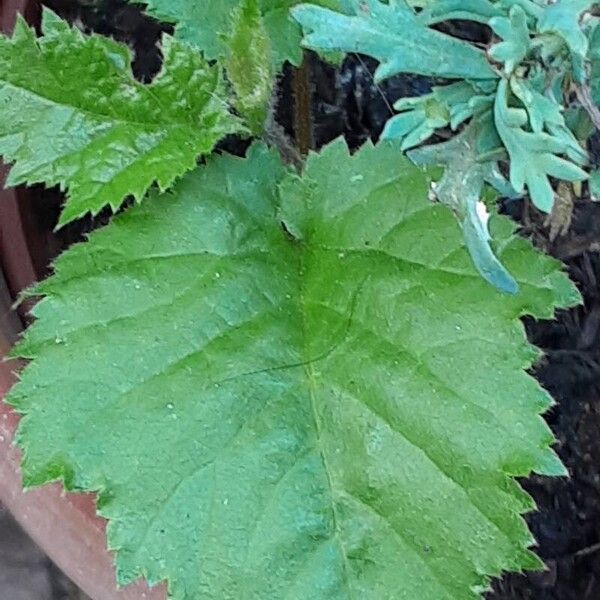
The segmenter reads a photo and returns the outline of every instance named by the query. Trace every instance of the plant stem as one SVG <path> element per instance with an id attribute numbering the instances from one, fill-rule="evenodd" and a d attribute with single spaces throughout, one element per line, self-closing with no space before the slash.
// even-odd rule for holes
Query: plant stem
<path id="1" fill-rule="evenodd" d="M 263 137 L 264 141 L 269 145 L 277 149 L 284 164 L 293 166 L 300 172 L 303 166 L 303 158 L 295 145 L 294 140 L 289 137 L 284 129 L 277 121 L 277 107 L 279 96 L 279 88 L 278 83 L 276 80 L 269 104 Z"/>
<path id="2" fill-rule="evenodd" d="M 313 128 L 312 117 L 312 88 L 310 58 L 305 52 L 303 61 L 300 67 L 294 70 L 293 79 L 293 88 L 295 109 L 294 114 L 294 124 L 296 143 L 298 149 L 303 156 L 307 155 L 309 151 L 314 148 Z"/>

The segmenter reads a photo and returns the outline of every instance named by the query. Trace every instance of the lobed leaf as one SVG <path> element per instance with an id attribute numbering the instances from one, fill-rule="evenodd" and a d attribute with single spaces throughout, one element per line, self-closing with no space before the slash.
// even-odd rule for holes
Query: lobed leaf
<path id="1" fill-rule="evenodd" d="M 518 193 L 522 193 L 526 184 L 534 204 L 543 212 L 550 213 L 554 202 L 554 192 L 549 179 L 550 176 L 566 181 L 582 181 L 588 178 L 587 173 L 576 164 L 559 155 L 575 153 L 577 157 L 581 157 L 581 150 L 573 148 L 574 139 L 565 128 L 553 132 L 539 131 L 529 131 L 524 127 L 528 120 L 528 114 L 525 109 L 510 107 L 508 95 L 508 81 L 503 79 L 500 82 L 494 107 L 494 118 L 497 131 L 510 157 L 510 182 Z"/>
<path id="2" fill-rule="evenodd" d="M 154 195 L 58 258 L 54 275 L 33 292 L 45 296 L 35 309 L 36 320 L 16 352 L 32 361 L 8 399 L 23 415 L 17 441 L 24 450 L 23 473 L 27 487 L 61 479 L 68 489 L 99 491 L 98 511 L 109 520 L 109 545 L 117 551 L 118 579 L 123 584 L 145 575 L 152 582 L 167 579 L 174 600 L 292 599 L 337 600 L 465 600 L 479 597 L 492 574 L 540 566 L 528 547 L 533 541 L 520 515 L 534 506 L 512 477 L 565 472 L 549 445 L 554 439 L 539 415 L 551 404 L 548 396 L 525 371 L 537 355 L 527 343 L 519 319 L 524 313 L 547 319 L 555 307 L 572 305 L 579 297 L 557 263 L 512 234 L 512 225 L 504 218 L 495 223 L 498 254 L 520 283 L 520 294 L 503 297 L 476 274 L 451 212 L 427 201 L 428 177 L 386 144 L 367 146 L 352 157 L 339 140 L 309 159 L 303 177 L 284 172 L 278 157 L 256 145 L 246 159 L 214 157 L 165 195 Z"/>
<path id="3" fill-rule="evenodd" d="M 475 114 L 488 109 L 494 98 L 493 89 L 482 89 L 474 83 L 463 81 L 433 88 L 433 92 L 423 96 L 402 98 L 395 103 L 394 108 L 401 113 L 389 119 L 382 133 L 382 140 L 401 140 L 401 149 L 405 150 L 418 145 L 426 140 L 439 128 L 449 125 L 454 131 L 463 123 Z"/>
<path id="4" fill-rule="evenodd" d="M 509 76 L 526 56 L 530 47 L 530 34 L 527 21 L 527 16 L 525 10 L 520 6 L 516 4 L 510 8 L 509 16 L 497 16 L 490 19 L 489 24 L 496 33 L 504 40 L 496 44 L 491 47 L 489 53 L 494 59 L 505 63 L 505 71 Z"/>
<path id="5" fill-rule="evenodd" d="M 320 7 L 304 4 L 292 9 L 292 15 L 303 27 L 305 34 L 303 46 L 321 52 L 337 51 L 362 53 L 374 57 L 381 63 L 374 75 L 378 81 L 400 73 L 413 73 L 439 77 L 473 79 L 494 79 L 496 74 L 488 62 L 484 53 L 470 44 L 429 28 L 403 0 L 391 0 L 387 4 L 377 0 L 346 0 L 347 14 Z"/>
<path id="6" fill-rule="evenodd" d="M 209 154 L 219 139 L 241 129 L 237 119 L 229 114 L 219 68 L 210 65 L 196 52 L 167 36 L 163 38 L 164 66 L 151 85 L 143 85 L 132 78 L 130 53 L 126 46 L 100 36 L 86 36 L 60 19 L 49 10 L 44 10 L 41 38 L 20 19 L 12 38 L 0 37 L 0 154 L 14 165 L 8 178 L 8 185 L 43 183 L 68 189 L 68 197 L 59 223 L 64 224 L 87 213 L 95 214 L 108 204 L 115 211 L 129 194 L 139 202 L 155 180 L 163 191 L 178 177 L 195 166 L 198 155 Z"/>

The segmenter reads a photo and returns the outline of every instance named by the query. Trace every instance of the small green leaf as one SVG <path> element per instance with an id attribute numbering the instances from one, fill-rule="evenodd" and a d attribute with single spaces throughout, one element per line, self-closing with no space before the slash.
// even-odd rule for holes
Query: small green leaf
<path id="1" fill-rule="evenodd" d="M 428 28 L 403 0 L 393 0 L 388 4 L 375 0 L 347 0 L 346 5 L 350 11 L 348 15 L 307 4 L 300 5 L 292 10 L 292 15 L 303 26 L 305 34 L 303 45 L 320 52 L 328 51 L 358 52 L 374 57 L 381 62 L 374 77 L 379 81 L 400 73 L 415 73 L 432 76 L 472 79 L 492 79 L 496 77 L 483 52 L 468 43 Z"/>
<path id="2" fill-rule="evenodd" d="M 241 129 L 237 120 L 229 113 L 219 69 L 206 63 L 199 54 L 167 36 L 163 38 L 164 65 L 162 71 L 150 85 L 143 85 L 132 78 L 130 53 L 127 47 L 108 38 L 84 35 L 45 9 L 43 20 L 43 35 L 40 39 L 22 20 L 18 22 L 12 39 L 0 36 L 0 153 L 14 165 L 8 178 L 8 185 L 41 182 L 68 190 L 68 197 L 59 223 L 64 224 L 87 213 L 95 214 L 108 204 L 115 211 L 129 194 L 139 202 L 155 180 L 163 191 L 178 177 L 195 166 L 198 155 L 209 154 L 219 139 Z"/>
<path id="3" fill-rule="evenodd" d="M 510 157 L 510 182 L 518 193 L 523 193 L 526 184 L 534 204 L 542 211 L 549 214 L 554 202 L 554 192 L 548 176 L 567 181 L 582 181 L 588 177 L 587 173 L 574 163 L 560 156 L 569 152 L 570 140 L 558 133 L 534 132 L 527 131 L 524 127 L 528 121 L 528 114 L 525 109 L 509 107 L 509 91 L 508 82 L 502 78 L 499 85 L 494 108 L 494 118 L 497 131 Z"/>
<path id="4" fill-rule="evenodd" d="M 583 13 L 597 3 L 595 0 L 557 0 L 556 2 L 550 3 L 545 7 L 538 23 L 538 32 L 543 33 L 553 33 L 563 39 L 570 53 L 573 64 L 573 68 L 576 80 L 581 83 L 585 81 L 586 76 L 585 69 L 585 63 L 589 46 L 587 37 L 582 29 L 580 22 Z"/>
<path id="5" fill-rule="evenodd" d="M 23 416 L 17 438 L 23 451 L 23 476 L 27 487 L 60 479 L 69 490 L 99 491 L 98 511 L 109 520 L 108 542 L 115 551 L 120 584 L 145 576 L 152 583 L 167 579 L 172 600 L 302 599 L 319 600 L 475 600 L 487 588 L 490 576 L 541 565 L 529 549 L 533 539 L 520 515 L 534 506 L 513 478 L 531 473 L 564 474 L 564 467 L 549 447 L 554 438 L 540 416 L 552 400 L 525 371 L 538 354 L 527 344 L 520 316 L 552 317 L 554 307 L 570 306 L 580 298 L 556 261 L 534 251 L 528 242 L 514 237 L 511 222 L 501 218 L 496 229 L 500 256 L 520 283 L 520 294 L 502 297 L 474 271 L 457 224 L 447 208 L 427 201 L 428 178 L 388 144 L 368 145 L 353 156 L 339 140 L 308 159 L 304 175 L 285 174 L 275 155 L 255 146 L 246 160 L 225 156 L 211 159 L 165 195 L 155 194 L 64 254 L 36 293 L 46 296 L 35 308 L 36 319 L 17 352 L 32 360 L 8 399 Z"/>
<path id="6" fill-rule="evenodd" d="M 505 64 L 504 71 L 510 75 L 514 70 L 523 60 L 529 51 L 530 43 L 530 34 L 527 21 L 527 16 L 524 10 L 518 5 L 513 5 L 510 10 L 509 17 L 495 17 L 490 20 L 489 24 L 492 28 L 504 41 L 492 46 L 489 52 L 492 57 L 496 60 Z"/>
<path id="7" fill-rule="evenodd" d="M 399 140 L 403 151 L 418 145 L 427 140 L 436 130 L 449 124 L 450 113 L 447 107 L 432 94 L 416 98 L 404 98 L 396 103 L 395 108 L 401 113 L 388 120 L 381 137 L 385 140 Z"/>
<path id="8" fill-rule="evenodd" d="M 444 86 L 434 87 L 432 93 L 424 96 L 404 98 L 400 99 L 393 107 L 402 113 L 393 117 L 387 122 L 381 137 L 388 140 L 401 140 L 401 150 L 406 150 L 425 141 L 439 128 L 451 125 L 453 130 L 476 113 L 489 108 L 493 101 L 493 95 L 488 95 L 475 84 L 467 82 L 459 82 Z M 492 89 L 496 84 L 496 80 L 491 80 Z"/>
<path id="9" fill-rule="evenodd" d="M 267 113 L 269 100 L 271 96 L 274 74 L 272 68 L 272 60 L 270 43 L 259 8 L 257 0 L 242 0 L 240 7 L 234 12 L 231 38 L 227 39 L 229 54 L 226 60 L 227 75 L 234 88 L 236 96 L 236 107 L 245 118 L 252 132 L 257 135 L 262 132 Z"/>

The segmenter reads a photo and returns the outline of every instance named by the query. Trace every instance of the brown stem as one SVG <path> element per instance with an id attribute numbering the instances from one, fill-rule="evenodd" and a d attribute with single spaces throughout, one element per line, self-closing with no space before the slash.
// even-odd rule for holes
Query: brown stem
<path id="1" fill-rule="evenodd" d="M 276 117 L 278 100 L 279 96 L 278 82 L 276 82 L 272 94 L 268 109 L 263 138 L 268 145 L 277 149 L 284 164 L 293 166 L 300 172 L 303 166 L 303 158 L 294 143 L 294 140 L 289 137 L 284 129 L 278 122 Z"/>
<path id="2" fill-rule="evenodd" d="M 303 62 L 299 68 L 294 70 L 293 79 L 293 88 L 295 104 L 294 121 L 295 135 L 297 148 L 303 156 L 307 155 L 309 151 L 314 148 L 312 113 L 312 85 L 311 78 L 310 57 L 305 53 Z"/>

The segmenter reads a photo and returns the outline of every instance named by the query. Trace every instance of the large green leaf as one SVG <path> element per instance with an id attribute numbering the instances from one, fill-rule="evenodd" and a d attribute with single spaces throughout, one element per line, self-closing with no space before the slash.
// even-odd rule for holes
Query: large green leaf
<path id="1" fill-rule="evenodd" d="M 306 35 L 302 43 L 307 47 L 321 52 L 326 51 L 360 52 L 373 57 L 381 62 L 374 76 L 378 81 L 400 73 L 416 73 L 424 75 L 453 78 L 478 79 L 494 79 L 496 75 L 486 58 L 486 54 L 468 43 L 429 28 L 403 0 L 390 0 L 389 4 L 378 0 L 345 0 L 348 15 L 325 8 L 304 4 L 292 9 L 292 15 L 303 27 Z"/>
<path id="2" fill-rule="evenodd" d="M 109 545 L 117 551 L 118 578 L 122 584 L 144 575 L 152 582 L 168 578 L 171 597 L 180 600 L 301 600 L 462 600 L 479 597 L 490 575 L 540 564 L 527 548 L 533 540 L 519 514 L 534 506 L 512 477 L 531 473 L 560 474 L 565 470 L 549 447 L 554 439 L 539 414 L 548 408 L 551 399 L 525 371 L 537 355 L 527 343 L 519 316 L 552 317 L 554 307 L 572 305 L 579 297 L 556 262 L 535 252 L 526 241 L 514 238 L 508 220 L 495 223 L 499 255 L 521 285 L 519 295 L 502 296 L 475 272 L 451 211 L 427 200 L 428 179 L 389 145 L 367 146 L 353 157 L 339 140 L 308 160 L 304 176 L 284 173 L 277 157 L 256 145 L 247 159 L 220 156 L 186 177 L 171 193 L 149 199 L 59 258 L 53 275 L 34 292 L 46 296 L 35 308 L 37 319 L 16 353 L 32 360 L 8 400 L 24 415 L 18 435 L 27 487 L 60 478 L 70 490 L 98 490 L 100 513 L 109 519 Z"/>
<path id="3" fill-rule="evenodd" d="M 227 45 L 225 41 L 230 35 L 233 27 L 233 16 L 244 0 L 128 0 L 133 3 L 144 3 L 149 13 L 165 21 L 175 24 L 175 33 L 176 37 L 197 47 L 203 51 L 206 57 L 211 59 L 223 57 L 227 54 Z M 301 36 L 299 28 L 290 17 L 288 10 L 300 0 L 259 0 L 259 5 L 271 43 L 274 61 L 277 67 L 287 60 L 298 66 L 302 59 L 300 44 Z M 339 0 L 311 0 L 312 4 L 335 7 Z"/>
<path id="4" fill-rule="evenodd" d="M 126 46 L 100 36 L 86 36 L 45 9 L 42 37 L 38 39 L 32 29 L 19 19 L 12 39 L 0 36 L 0 155 L 15 163 L 8 179 L 8 185 L 42 182 L 70 190 L 60 223 L 67 222 L 89 212 L 96 215 L 106 204 L 116 209 L 129 194 L 140 201 L 153 181 L 165 190 L 178 177 L 195 166 L 198 155 L 209 153 L 220 138 L 240 128 L 237 120 L 229 114 L 219 68 L 208 65 L 198 53 L 168 37 L 163 38 L 164 65 L 162 71 L 150 85 L 143 85 L 132 78 L 130 53 Z"/>

